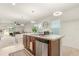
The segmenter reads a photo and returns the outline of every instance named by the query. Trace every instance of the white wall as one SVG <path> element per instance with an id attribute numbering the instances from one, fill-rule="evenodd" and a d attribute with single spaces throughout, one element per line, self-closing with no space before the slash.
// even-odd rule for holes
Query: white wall
<path id="1" fill-rule="evenodd" d="M 63 15 L 57 18 L 58 17 L 54 17 L 54 18 L 51 16 L 44 19 L 42 20 L 44 21 L 48 21 L 49 23 L 54 20 L 56 19 L 60 19 L 61 21 L 61 34 L 64 35 L 64 36 L 62 40 L 62 45 L 65 46 L 66 46 L 79 49 L 79 8 L 75 8 L 71 9 L 65 12 L 63 12 Z"/>
<path id="2" fill-rule="evenodd" d="M 25 25 L 24 30 L 24 32 L 32 32 L 32 24 L 31 23 L 27 23 L 29 24 Z"/>
<path id="3" fill-rule="evenodd" d="M 61 30 L 62 34 L 64 34 L 64 38 L 62 40 L 62 45 L 70 47 L 79 49 L 79 8 L 77 8 L 72 10 L 71 10 L 65 13 L 63 17 L 62 18 L 62 27 L 61 25 L 62 29 L 61 27 L 62 32 Z"/>
<path id="4" fill-rule="evenodd" d="M 72 22 L 63 23 L 63 27 L 62 32 L 64 34 L 64 38 L 62 40 L 62 44 L 65 46 L 67 46 L 79 49 L 79 21 L 70 21 Z"/>

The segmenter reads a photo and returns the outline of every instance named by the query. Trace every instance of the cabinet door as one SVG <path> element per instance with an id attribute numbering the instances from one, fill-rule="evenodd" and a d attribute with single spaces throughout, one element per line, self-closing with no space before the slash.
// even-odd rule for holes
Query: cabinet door
<path id="1" fill-rule="evenodd" d="M 59 39 L 55 41 L 49 41 L 49 43 L 48 48 L 49 56 L 60 56 L 60 39 Z"/>
<path id="2" fill-rule="evenodd" d="M 23 35 L 23 43 L 25 49 L 26 47 L 26 35 Z"/>
<path id="3" fill-rule="evenodd" d="M 31 52 L 35 55 L 35 37 L 32 37 L 31 35 L 30 40 L 30 48 Z"/>
<path id="4" fill-rule="evenodd" d="M 26 48 L 29 49 L 30 47 L 30 37 L 28 35 L 26 38 Z"/>
<path id="5" fill-rule="evenodd" d="M 31 53 L 35 55 L 35 37 L 29 36 L 27 36 L 26 39 L 26 49 L 30 51 Z"/>

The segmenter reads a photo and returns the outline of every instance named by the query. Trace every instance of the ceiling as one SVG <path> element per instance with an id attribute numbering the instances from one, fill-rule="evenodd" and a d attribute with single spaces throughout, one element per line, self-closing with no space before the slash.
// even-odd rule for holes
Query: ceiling
<path id="1" fill-rule="evenodd" d="M 69 3 L 58 3 L 56 4 L 52 3 L 54 4 L 48 3 L 17 3 L 14 5 L 11 4 L 13 3 L 1 3 L 0 6 L 0 23 L 11 23 L 15 21 L 22 23 L 24 23 L 32 20 L 36 20 L 37 21 L 41 19 L 41 20 L 48 17 L 52 16 L 53 19 L 55 16 L 53 16 L 53 13 L 56 11 L 62 11 L 64 15 L 65 13 L 66 12 L 72 9 L 77 8 L 79 7 L 79 4 L 76 3 L 72 4 L 74 3 L 67 4 Z"/>

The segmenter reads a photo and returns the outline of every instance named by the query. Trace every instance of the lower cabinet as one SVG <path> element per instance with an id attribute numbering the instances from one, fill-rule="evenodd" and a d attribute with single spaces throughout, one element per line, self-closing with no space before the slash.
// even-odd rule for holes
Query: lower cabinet
<path id="1" fill-rule="evenodd" d="M 60 54 L 60 39 L 53 41 L 47 40 L 40 38 L 35 37 L 26 35 L 24 35 L 23 38 L 23 43 L 25 48 L 30 51 L 33 55 L 38 56 L 59 56 Z"/>
<path id="2" fill-rule="evenodd" d="M 26 35 L 23 35 L 23 42 L 24 48 L 28 47 L 26 45 Z"/>
<path id="3" fill-rule="evenodd" d="M 26 36 L 28 35 L 24 36 L 23 41 L 24 47 L 28 50 L 34 55 L 35 55 L 35 38 L 34 37 Z"/>

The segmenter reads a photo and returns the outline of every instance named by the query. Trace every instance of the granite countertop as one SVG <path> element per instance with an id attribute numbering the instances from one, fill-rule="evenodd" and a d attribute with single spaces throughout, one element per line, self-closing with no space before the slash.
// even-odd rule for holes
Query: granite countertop
<path id="1" fill-rule="evenodd" d="M 32 36 L 43 39 L 48 40 L 57 40 L 62 38 L 64 36 L 62 35 L 40 35 L 31 33 L 28 33 L 24 35 Z"/>

